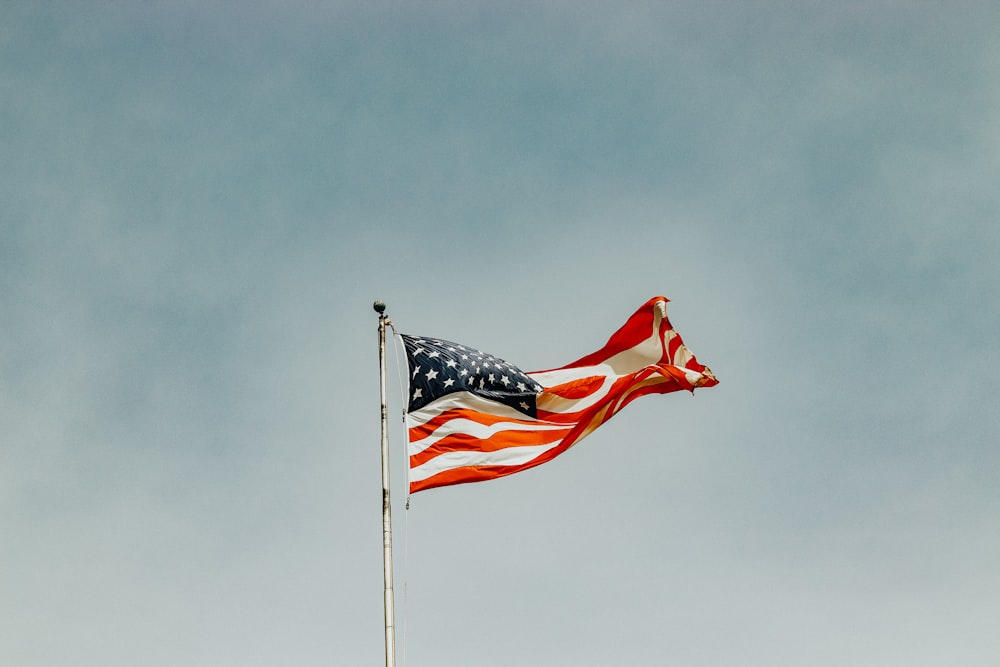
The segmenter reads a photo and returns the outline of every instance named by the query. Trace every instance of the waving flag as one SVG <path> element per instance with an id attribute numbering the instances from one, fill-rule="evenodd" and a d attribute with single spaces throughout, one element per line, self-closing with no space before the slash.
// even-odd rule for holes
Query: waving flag
<path id="1" fill-rule="evenodd" d="M 666 314 L 666 297 L 654 297 L 637 310 L 601 349 L 561 368 L 527 373 L 503 360 L 468 347 L 440 339 L 402 335 L 409 368 L 408 430 L 411 492 L 442 486 L 487 480 L 525 470 L 550 460 L 579 441 L 639 396 L 712 386 L 718 383 L 711 371 L 697 361 L 671 326 Z"/>

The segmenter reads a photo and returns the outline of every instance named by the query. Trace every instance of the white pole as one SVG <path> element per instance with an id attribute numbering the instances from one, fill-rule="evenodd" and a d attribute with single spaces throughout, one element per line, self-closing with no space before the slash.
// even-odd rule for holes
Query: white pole
<path id="1" fill-rule="evenodd" d="M 385 355 L 386 325 L 390 322 L 384 313 L 386 306 L 382 301 L 374 301 L 373 308 L 379 315 L 379 329 L 378 327 L 381 408 L 381 439 L 383 542 L 384 580 L 384 607 L 386 667 L 395 667 L 394 614 L 391 518 L 388 435 L 388 414 L 386 392 L 386 370 Z"/>

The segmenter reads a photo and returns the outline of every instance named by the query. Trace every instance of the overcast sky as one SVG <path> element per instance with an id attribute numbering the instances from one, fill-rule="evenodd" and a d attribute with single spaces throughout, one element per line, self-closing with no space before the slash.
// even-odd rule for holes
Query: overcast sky
<path id="1" fill-rule="evenodd" d="M 696 393 L 645 397 L 554 462 L 505 479 L 418 493 L 404 514 L 402 405 L 393 349 L 390 360 L 399 662 L 413 667 L 663 665 L 761 667 L 989 667 L 1000 664 L 1000 354 L 1000 5 L 991 1 L 611 2 L 7 2 L 0 4 L 0 663 L 17 667 L 373 666 L 383 662 L 379 431 L 375 298 L 384 299 L 399 331 L 448 338 L 500 356 L 526 370 L 552 368 L 593 352 L 648 297 L 666 295 L 673 325 L 722 384 Z"/>

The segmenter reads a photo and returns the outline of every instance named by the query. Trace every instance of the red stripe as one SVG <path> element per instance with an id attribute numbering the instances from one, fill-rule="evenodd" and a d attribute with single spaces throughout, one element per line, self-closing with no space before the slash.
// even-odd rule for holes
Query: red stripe
<path id="1" fill-rule="evenodd" d="M 679 335 L 675 335 L 669 342 L 668 347 L 668 360 L 672 362 L 674 361 L 679 350 L 683 345 L 683 341 Z"/>
<path id="2" fill-rule="evenodd" d="M 605 376 L 590 376 L 565 383 L 545 388 L 545 392 L 567 399 L 581 399 L 592 394 L 600 389 L 605 380 Z"/>
<path id="3" fill-rule="evenodd" d="M 550 412 L 540 408 L 536 411 L 540 421 L 557 424 L 571 425 L 576 423 L 579 419 L 581 414 L 579 411 L 566 413 L 560 412 Z"/>

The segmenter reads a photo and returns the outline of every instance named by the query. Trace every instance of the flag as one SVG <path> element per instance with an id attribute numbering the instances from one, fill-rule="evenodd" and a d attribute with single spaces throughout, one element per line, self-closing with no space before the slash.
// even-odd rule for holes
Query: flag
<path id="1" fill-rule="evenodd" d="M 668 322 L 665 297 L 655 297 L 641 306 L 601 349 L 570 364 L 547 371 L 525 372 L 504 360 L 469 347 L 436 338 L 402 335 L 408 363 L 409 390 L 407 415 L 410 493 L 441 486 L 488 480 L 531 468 L 560 455 L 639 396 L 712 386 L 719 383 L 709 369 L 698 362 Z"/>

